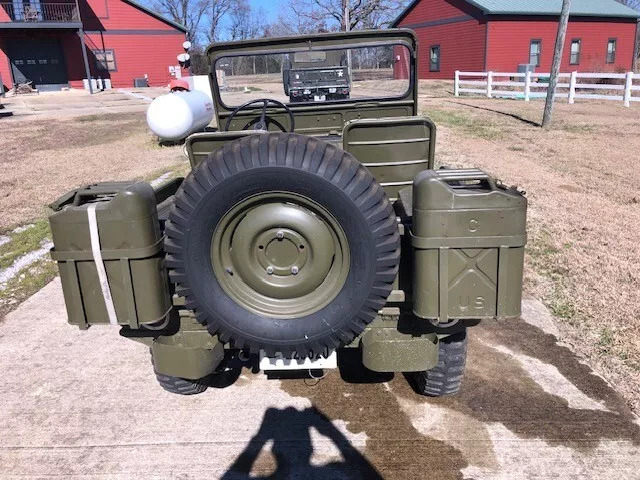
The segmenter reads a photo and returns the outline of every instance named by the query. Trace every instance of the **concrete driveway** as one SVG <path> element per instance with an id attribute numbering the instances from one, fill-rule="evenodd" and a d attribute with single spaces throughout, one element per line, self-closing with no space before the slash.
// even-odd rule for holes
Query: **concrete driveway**
<path id="1" fill-rule="evenodd" d="M 67 325 L 59 280 L 54 281 L 8 316 L 0 325 L 0 478 L 68 477 L 129 479 L 136 478 L 293 478 L 297 479 L 370 478 L 426 479 L 471 478 L 478 479 L 571 478 L 625 479 L 640 478 L 640 425 L 614 389 L 556 340 L 552 323 L 538 301 L 526 300 L 524 321 L 504 323 L 487 322 L 472 331 L 467 375 L 459 397 L 431 400 L 414 394 L 402 376 L 377 378 L 374 383 L 345 383 L 336 370 L 317 383 L 309 380 L 271 380 L 245 371 L 232 386 L 192 397 L 176 396 L 163 392 L 154 380 L 146 347 L 119 337 L 116 329 L 95 327 L 84 333 Z"/>
<path id="2" fill-rule="evenodd" d="M 9 96 L 0 100 L 7 110 L 14 114 L 6 119 L 13 121 L 22 119 L 45 118 L 53 118 L 83 115 L 94 115 L 108 113 L 121 113 L 141 111 L 146 111 L 151 100 L 168 91 L 167 89 L 157 88 L 146 88 L 117 89 L 100 92 L 90 95 L 87 91 L 74 89 L 66 91 L 54 92 L 45 92 L 38 94 L 29 94 Z"/>

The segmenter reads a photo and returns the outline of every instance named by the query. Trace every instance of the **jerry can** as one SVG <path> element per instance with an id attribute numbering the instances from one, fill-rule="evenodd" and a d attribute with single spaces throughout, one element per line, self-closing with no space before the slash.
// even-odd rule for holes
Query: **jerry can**
<path id="1" fill-rule="evenodd" d="M 127 325 L 132 328 L 162 322 L 172 307 L 163 248 L 163 239 L 158 218 L 156 192 L 149 184 L 142 182 L 95 183 L 70 192 L 51 205 L 55 212 L 49 217 L 54 246 L 50 255 L 58 264 L 69 323 L 84 329 L 91 325 L 102 324 Z"/>
<path id="2" fill-rule="evenodd" d="M 521 312 L 521 306 L 527 203 L 526 197 L 514 188 L 505 188 L 483 171 L 475 169 L 453 170 L 424 170 L 415 179 L 413 189 L 413 223 L 411 229 L 411 242 L 414 250 L 413 311 L 419 317 L 443 324 L 460 319 L 505 318 L 518 317 Z"/>

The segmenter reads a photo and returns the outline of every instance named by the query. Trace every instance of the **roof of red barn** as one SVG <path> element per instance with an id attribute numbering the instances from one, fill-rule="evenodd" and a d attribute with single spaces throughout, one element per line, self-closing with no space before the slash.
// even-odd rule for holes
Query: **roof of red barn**
<path id="1" fill-rule="evenodd" d="M 563 0 L 465 0 L 468 4 L 478 8 L 484 15 L 522 15 L 555 16 L 560 14 Z M 570 14 L 577 16 L 611 17 L 618 18 L 640 18 L 639 12 L 614 0 L 572 0 Z M 396 27 L 404 18 L 421 0 L 413 0 L 390 26 Z"/>
<path id="2" fill-rule="evenodd" d="M 132 0 L 121 0 L 142 11 L 155 18 L 185 33 L 188 33 L 188 29 L 183 25 L 168 19 L 159 13 Z"/>

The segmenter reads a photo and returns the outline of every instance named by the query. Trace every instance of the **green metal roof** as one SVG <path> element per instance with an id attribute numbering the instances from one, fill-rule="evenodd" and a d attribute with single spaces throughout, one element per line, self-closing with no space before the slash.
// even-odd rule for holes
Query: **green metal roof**
<path id="1" fill-rule="evenodd" d="M 559 16 L 563 0 L 466 0 L 467 3 L 476 7 L 486 15 L 524 15 Z M 621 4 L 615 0 L 572 0 L 570 14 L 576 16 L 631 18 L 640 18 L 640 12 Z M 391 27 L 397 27 L 404 18 L 421 0 L 412 0 L 391 25 Z"/>
<path id="2" fill-rule="evenodd" d="M 559 15 L 561 10 L 562 0 L 467 0 L 468 3 L 482 10 L 484 14 L 501 15 Z M 572 0 L 570 15 L 581 16 L 622 17 L 639 18 L 640 14 L 639 12 L 620 3 L 614 0 Z"/>

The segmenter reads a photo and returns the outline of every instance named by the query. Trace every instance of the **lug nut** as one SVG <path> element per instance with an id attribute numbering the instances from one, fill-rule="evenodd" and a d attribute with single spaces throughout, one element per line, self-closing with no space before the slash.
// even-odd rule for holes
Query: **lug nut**
<path id="1" fill-rule="evenodd" d="M 291 268 L 291 272 L 294 276 L 295 275 L 299 272 L 299 268 L 296 266 L 292 266 Z"/>
<path id="2" fill-rule="evenodd" d="M 268 275 L 272 275 L 274 271 L 274 267 L 273 266 L 269 266 L 266 268 L 266 272 Z"/>
<path id="3" fill-rule="evenodd" d="M 284 238 L 284 232 L 282 231 L 278 231 L 276 234 L 276 238 L 280 240 Z"/>

